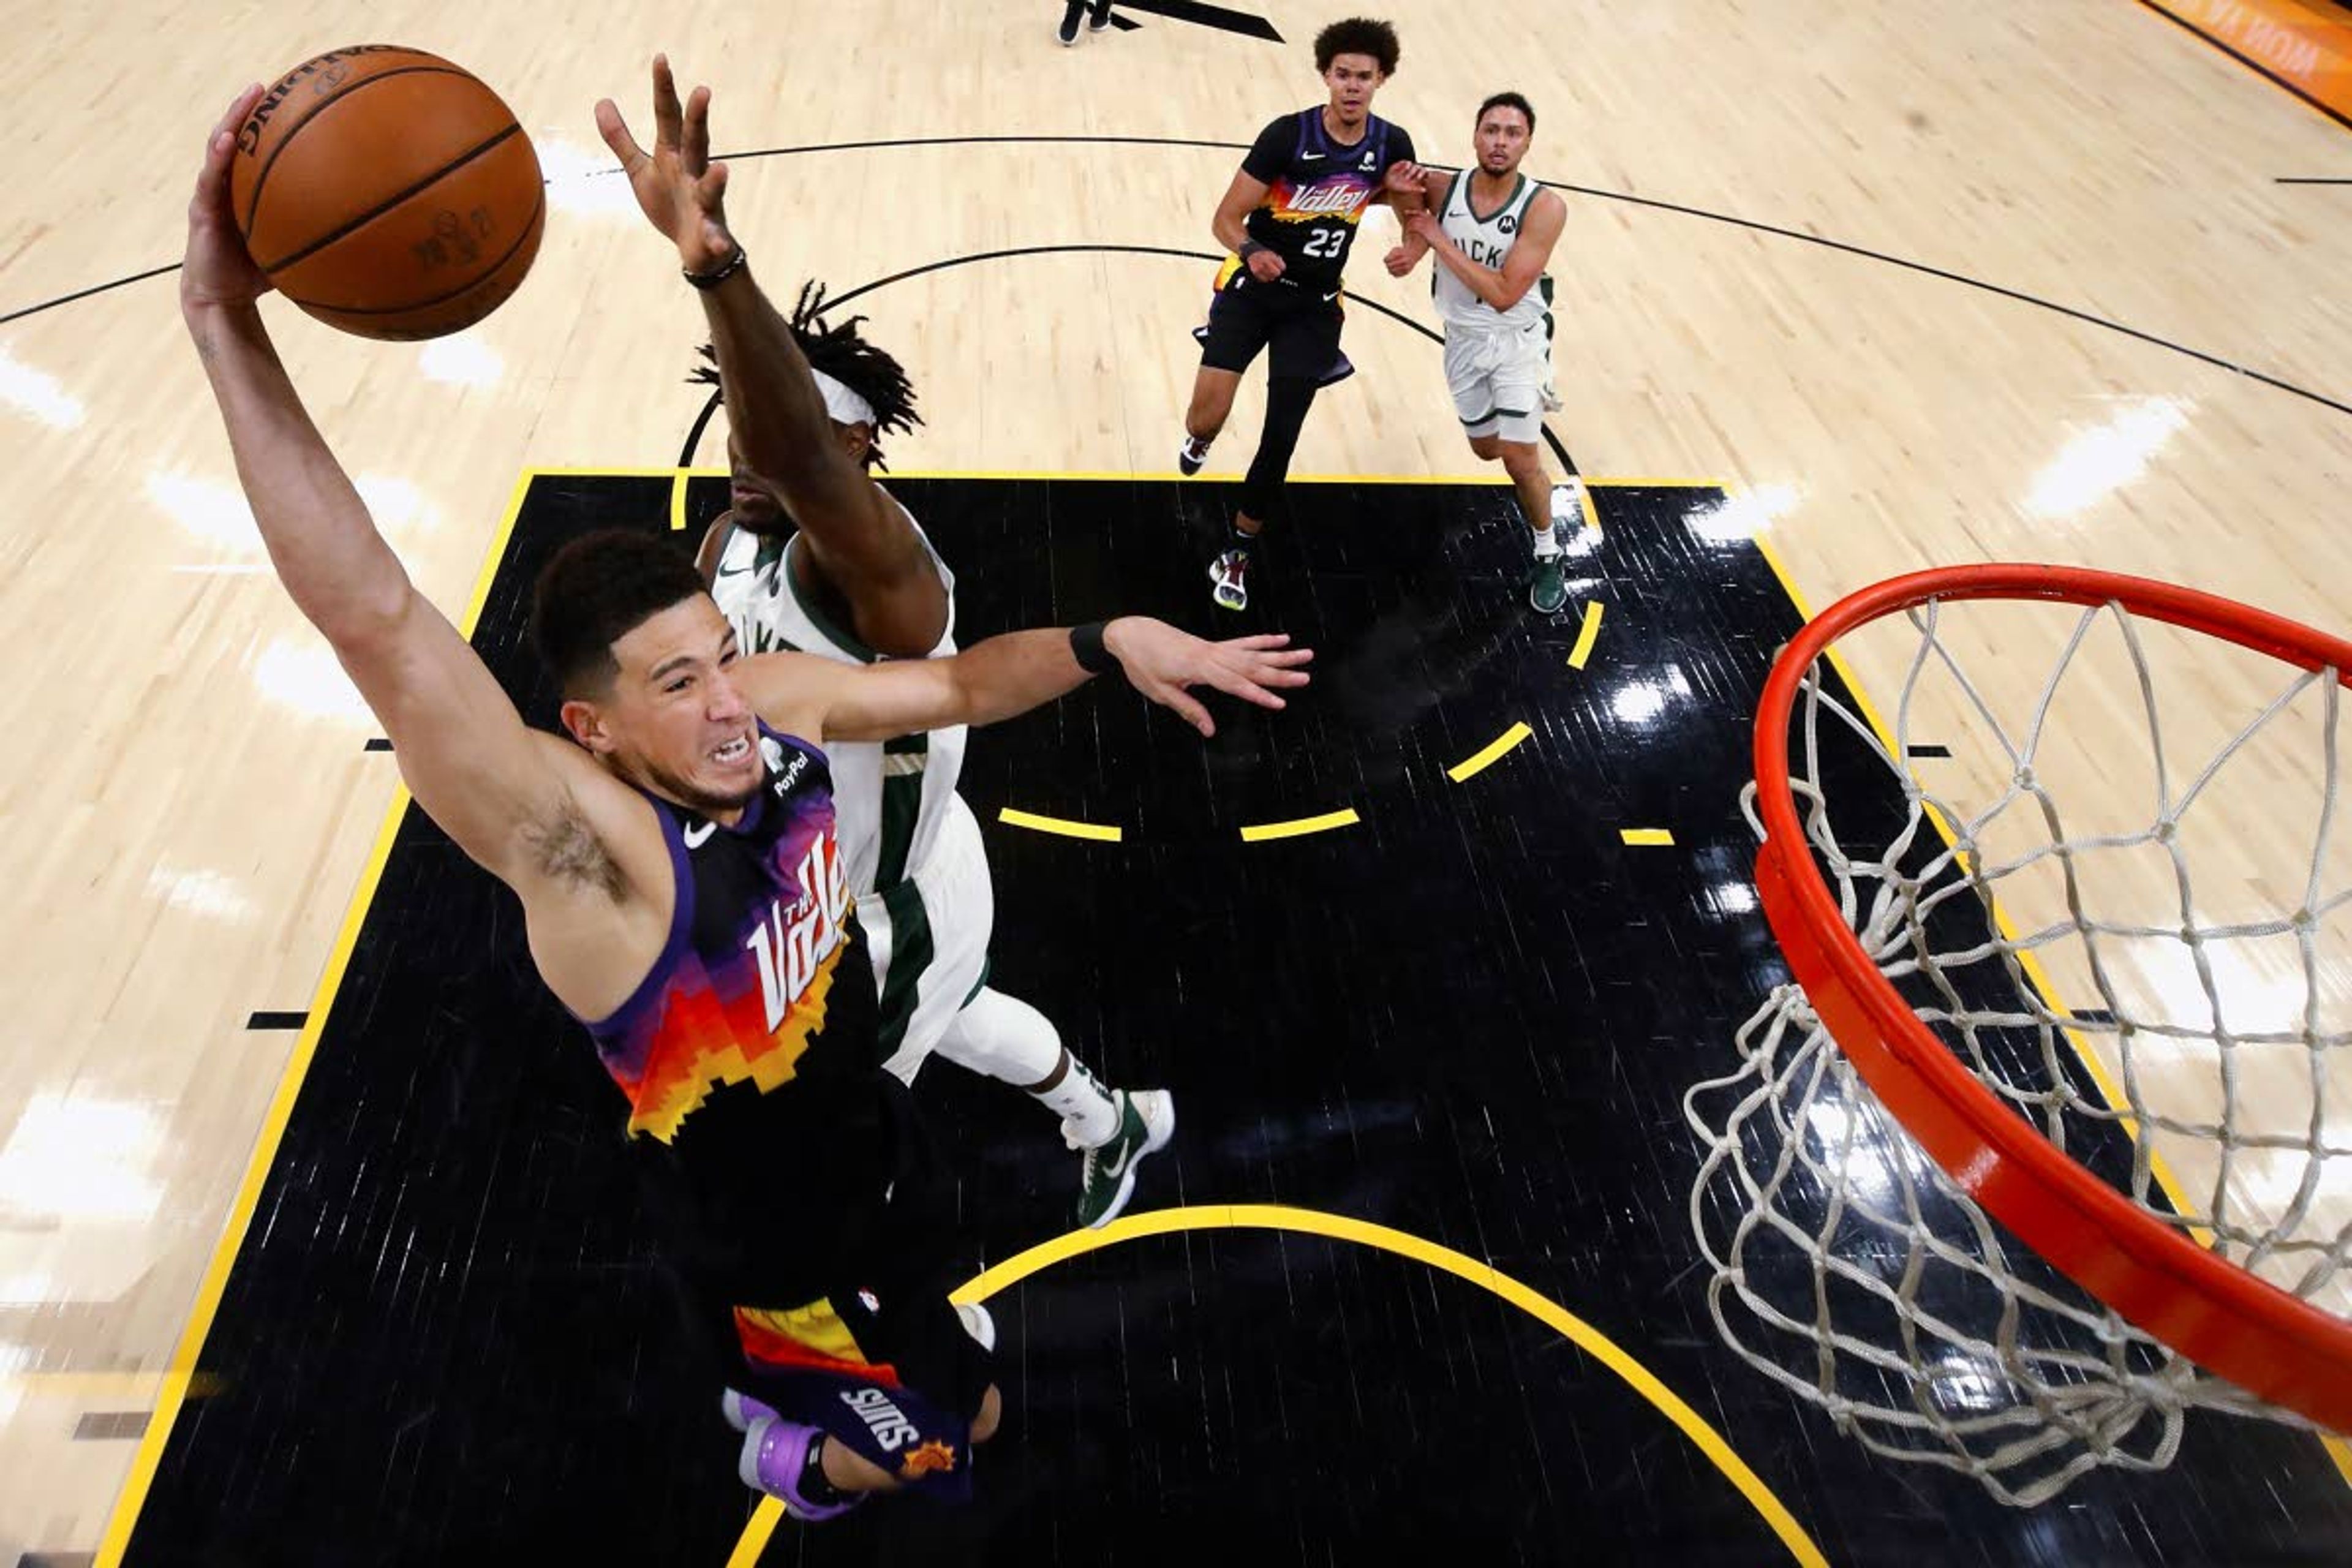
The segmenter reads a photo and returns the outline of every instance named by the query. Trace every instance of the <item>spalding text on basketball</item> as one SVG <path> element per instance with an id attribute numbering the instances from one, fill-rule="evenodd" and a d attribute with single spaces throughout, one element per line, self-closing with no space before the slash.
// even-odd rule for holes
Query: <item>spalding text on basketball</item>
<path id="1" fill-rule="evenodd" d="M 348 72 L 348 62 L 360 56 L 380 52 L 404 52 L 399 45 L 352 46 L 332 50 L 300 63 L 271 88 L 257 103 L 238 133 L 238 147 L 245 155 L 254 154 L 267 121 L 297 88 L 320 73 L 331 73 L 337 82 Z"/>

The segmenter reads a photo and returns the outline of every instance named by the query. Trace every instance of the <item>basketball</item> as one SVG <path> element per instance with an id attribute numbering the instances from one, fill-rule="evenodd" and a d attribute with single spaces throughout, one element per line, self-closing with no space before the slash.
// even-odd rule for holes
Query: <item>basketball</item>
<path id="1" fill-rule="evenodd" d="M 247 249 L 278 290 L 317 320 L 362 337 L 401 341 L 441 337 L 479 321 L 512 294 L 534 261 L 545 218 L 542 178 L 533 146 L 505 103 L 484 83 L 450 61 L 404 47 L 375 45 L 338 48 L 302 62 L 274 82 L 239 129 L 231 181 L 232 208 Z"/>

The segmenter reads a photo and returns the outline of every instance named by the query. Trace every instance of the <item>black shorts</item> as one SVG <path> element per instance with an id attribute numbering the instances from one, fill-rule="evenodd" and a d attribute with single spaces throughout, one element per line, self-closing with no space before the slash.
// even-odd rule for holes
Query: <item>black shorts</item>
<path id="1" fill-rule="evenodd" d="M 1197 334 L 1202 345 L 1202 364 L 1207 368 L 1240 373 L 1245 371 L 1262 349 L 1269 351 L 1271 376 L 1305 378 L 1320 384 L 1339 360 L 1339 342 L 1344 318 L 1337 285 L 1328 292 L 1278 279 L 1270 285 L 1256 279 L 1244 268 L 1238 269 L 1213 297 L 1205 327 Z"/>
<path id="2" fill-rule="evenodd" d="M 763 1191 L 769 1223 L 724 1250 L 723 1262 L 698 1280 L 700 1300 L 725 1310 L 738 1359 L 729 1383 L 793 1421 L 814 1425 L 900 1479 L 950 1500 L 967 1494 L 970 1483 L 969 1429 L 993 1379 L 992 1357 L 971 1337 L 947 1295 L 971 1270 L 968 1244 L 960 1235 L 954 1184 L 903 1083 L 877 1070 L 877 1115 L 863 1121 L 852 1143 L 811 1137 L 807 1154 L 780 1160 Z"/>
<path id="3" fill-rule="evenodd" d="M 971 1493 L 971 1427 L 992 1376 L 991 1356 L 971 1338 L 942 1291 L 917 1289 L 904 1294 L 846 1284 L 824 1299 L 785 1311 L 739 1309 L 735 1317 L 744 1352 L 744 1369 L 735 1381 L 742 1390 L 792 1421 L 815 1426 L 887 1473 L 940 1500 L 963 1500 Z"/>

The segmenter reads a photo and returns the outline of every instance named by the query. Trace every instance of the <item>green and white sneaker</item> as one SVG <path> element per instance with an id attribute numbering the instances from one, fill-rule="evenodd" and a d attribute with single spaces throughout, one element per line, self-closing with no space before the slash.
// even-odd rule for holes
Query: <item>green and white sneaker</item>
<path id="1" fill-rule="evenodd" d="M 1166 1090 L 1112 1091 L 1119 1115 L 1118 1130 L 1103 1144 L 1084 1150 L 1081 1189 L 1076 1206 L 1076 1218 L 1083 1228 L 1100 1228 L 1118 1216 L 1129 1204 L 1134 1191 L 1136 1167 L 1143 1159 L 1165 1148 L 1176 1128 L 1172 1096 Z"/>
<path id="2" fill-rule="evenodd" d="M 1537 613 L 1549 616 L 1559 613 L 1567 605 L 1568 594 L 1560 552 L 1538 556 L 1528 579 L 1528 599 L 1531 606 Z"/>

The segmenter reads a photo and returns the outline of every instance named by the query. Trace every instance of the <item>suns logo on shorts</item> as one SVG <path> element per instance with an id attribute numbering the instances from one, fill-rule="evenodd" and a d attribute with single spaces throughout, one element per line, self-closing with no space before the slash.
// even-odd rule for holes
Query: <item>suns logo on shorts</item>
<path id="1" fill-rule="evenodd" d="M 919 1440 L 919 1432 L 880 1388 L 867 1387 L 840 1393 L 841 1399 L 866 1424 L 879 1447 L 886 1452 L 897 1452 L 905 1443 Z M 912 1464 L 914 1456 L 910 1455 L 908 1463 Z"/>
<path id="2" fill-rule="evenodd" d="M 902 1465 L 901 1479 L 912 1481 L 929 1474 L 950 1472 L 954 1469 L 954 1452 L 950 1447 L 940 1441 L 933 1440 L 920 1446 L 908 1455 Z"/>

